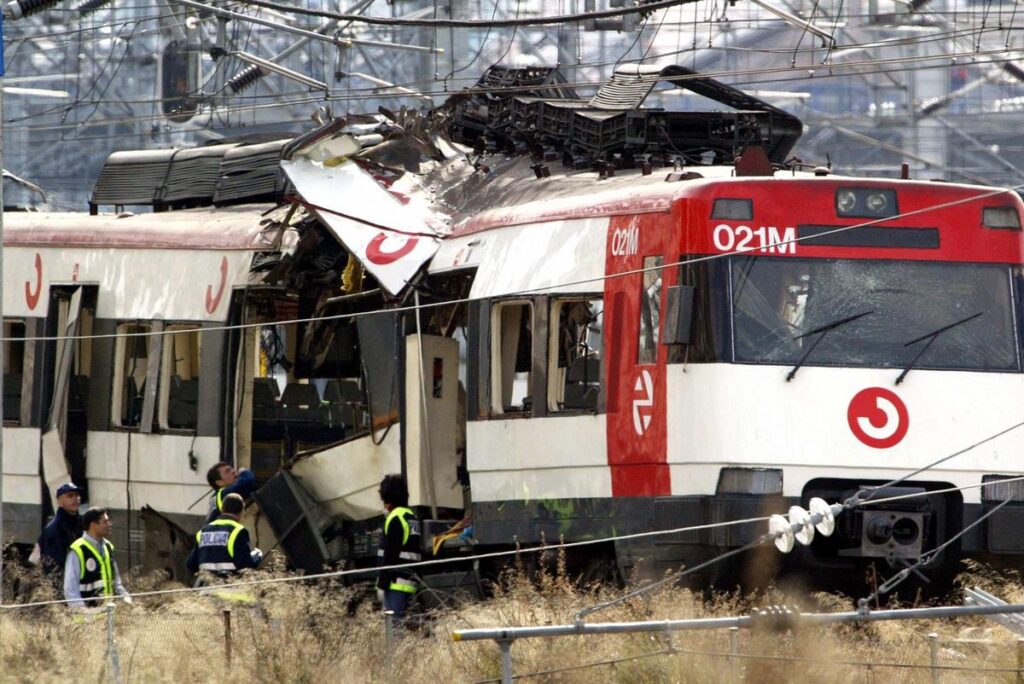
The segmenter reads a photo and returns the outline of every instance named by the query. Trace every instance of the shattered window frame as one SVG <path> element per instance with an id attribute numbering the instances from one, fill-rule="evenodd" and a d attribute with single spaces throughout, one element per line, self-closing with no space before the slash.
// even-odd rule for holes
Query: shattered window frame
<path id="1" fill-rule="evenodd" d="M 532 358 L 536 323 L 534 317 L 535 308 L 533 301 L 518 299 L 495 302 L 491 313 L 491 407 L 493 415 L 530 415 L 532 411 Z M 514 308 L 525 309 L 527 313 L 525 323 L 520 311 L 518 324 L 508 321 L 508 326 L 516 325 L 515 348 L 505 348 L 507 333 L 503 324 L 503 315 Z M 519 354 L 523 344 L 521 337 L 524 330 L 529 333 L 530 365 L 526 371 L 517 370 Z M 511 373 L 506 366 L 511 362 Z"/>
<path id="2" fill-rule="evenodd" d="M 578 412 L 591 412 L 597 409 L 600 390 L 603 341 L 604 299 L 599 293 L 594 295 L 558 298 L 552 300 L 550 306 L 548 360 L 548 410 L 555 413 Z M 584 328 L 582 320 L 563 320 L 563 316 L 574 306 L 583 303 L 588 305 L 588 317 Z M 590 373 L 591 364 L 585 364 L 583 379 L 570 377 L 574 362 L 580 359 L 590 359 L 597 362 L 596 373 Z M 566 406 L 566 392 L 570 384 L 580 385 L 576 404 L 586 401 L 585 406 Z M 571 329 L 579 335 L 570 346 L 564 341 L 565 333 Z"/>
<path id="3" fill-rule="evenodd" d="M 171 324 L 166 327 L 161 357 L 158 405 L 158 425 L 162 431 L 196 431 L 198 424 L 198 408 L 195 413 L 190 425 L 171 425 L 170 407 L 172 402 L 182 400 L 178 393 L 185 394 L 179 382 L 197 382 L 196 395 L 198 399 L 198 383 L 200 378 L 202 354 L 202 330 L 200 324 Z M 189 366 L 189 377 L 184 377 L 179 371 L 178 365 Z M 185 349 L 179 350 L 179 342 L 184 340 Z M 188 356 L 179 356 L 179 351 Z M 181 378 L 176 383 L 175 378 Z"/>
<path id="4" fill-rule="evenodd" d="M 16 426 L 21 425 L 20 406 L 24 383 L 24 370 L 27 328 L 25 320 L 20 318 L 4 318 L 3 323 L 3 352 L 4 366 L 3 370 L 4 378 L 3 390 L 4 396 L 4 414 L 3 425 Z M 19 378 L 16 389 L 9 380 L 15 376 Z M 9 399 L 18 398 L 18 404 L 14 405 Z M 20 325 L 20 335 L 15 332 Z"/>
<path id="5" fill-rule="evenodd" d="M 114 426 L 126 429 L 137 430 L 141 427 L 143 410 L 142 406 L 149 363 L 149 336 L 139 333 L 151 333 L 153 329 L 152 322 L 137 321 L 119 322 L 116 327 L 116 339 L 114 355 L 114 376 L 112 386 L 111 419 Z M 125 413 L 126 387 L 129 377 L 142 379 L 142 383 L 136 382 L 136 394 L 134 398 L 138 403 L 138 413 L 133 422 L 133 413 Z M 126 373 L 129 361 L 133 362 L 130 374 Z M 129 349 L 133 352 L 132 357 L 127 356 Z M 142 354 L 136 353 L 141 349 Z"/>

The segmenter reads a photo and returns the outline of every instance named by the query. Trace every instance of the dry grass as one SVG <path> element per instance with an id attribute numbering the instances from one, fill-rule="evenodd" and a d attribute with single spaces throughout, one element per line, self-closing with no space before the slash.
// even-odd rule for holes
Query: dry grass
<path id="1" fill-rule="evenodd" d="M 509 574 L 490 601 L 450 606 L 425 617 L 398 642 L 390 663 L 385 657 L 383 620 L 369 600 L 350 610 L 360 591 L 331 582 L 266 585 L 247 592 L 252 602 L 227 601 L 214 595 L 189 595 L 138 600 L 134 606 L 119 606 L 115 616 L 116 647 L 125 681 L 168 682 L 216 681 L 245 682 L 470 682 L 495 678 L 500 674 L 499 651 L 493 642 L 452 642 L 451 633 L 460 628 L 570 623 L 578 609 L 620 595 L 608 587 L 579 588 L 557 567 L 527 581 L 523 572 Z M 893 622 L 806 628 L 795 631 L 739 631 L 737 660 L 728 661 L 729 635 L 725 630 L 681 632 L 672 637 L 644 634 L 533 639 L 516 642 L 512 651 L 517 676 L 561 668 L 577 668 L 534 678 L 551 682 L 795 682 L 932 681 L 929 670 L 886 667 L 882 664 L 928 665 L 928 632 L 940 634 L 940 663 L 964 669 L 943 672 L 942 682 L 1015 681 L 1014 673 L 983 672 L 989 668 L 1016 668 L 1016 638 L 982 617 L 952 621 Z M 105 616 L 83 619 L 56 605 L 0 613 L 0 681 L 43 682 L 71 679 L 93 681 L 107 673 Z M 706 598 L 680 588 L 668 587 L 594 615 L 590 621 L 629 621 L 741 615 L 760 605 L 786 603 L 808 611 L 850 610 L 852 601 L 835 595 L 818 594 L 795 599 L 771 592 L 754 598 L 727 594 Z M 1024 601 L 1024 588 L 1017 577 L 999 575 L 974 566 L 965 582 L 982 586 L 1011 601 Z M 19 600 L 38 599 L 53 591 L 9 572 L 5 596 L 19 591 Z M 232 607 L 233 666 L 227 668 L 222 609 Z M 160 586 L 155 580 L 135 577 L 129 583 L 136 591 Z M 582 666 L 608 660 L 619 660 L 615 665 Z M 647 656 L 673 646 L 676 653 Z"/>

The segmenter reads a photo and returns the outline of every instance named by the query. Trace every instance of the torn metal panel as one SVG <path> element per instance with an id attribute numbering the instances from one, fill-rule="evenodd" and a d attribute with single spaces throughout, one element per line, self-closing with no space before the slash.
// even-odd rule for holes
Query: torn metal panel
<path id="1" fill-rule="evenodd" d="M 286 470 L 282 470 L 253 495 L 267 519 L 281 548 L 294 566 L 310 573 L 321 572 L 327 564 L 341 556 L 340 540 L 333 522 L 310 497 L 292 474 Z"/>
<path id="2" fill-rule="evenodd" d="M 419 191 L 415 183 L 394 184 L 387 190 L 356 162 L 350 159 L 333 166 L 299 157 L 282 161 L 282 166 L 306 204 L 381 284 L 390 294 L 398 294 L 426 261 L 432 257 L 440 243 L 440 231 L 433 227 L 439 221 L 424 204 L 411 202 L 411 194 Z"/>
<path id="3" fill-rule="evenodd" d="M 431 207 L 425 191 L 416 177 L 407 173 L 389 173 L 386 168 L 372 176 L 365 164 L 349 158 L 334 158 L 324 162 L 297 153 L 290 159 L 283 159 L 281 164 L 303 201 L 381 284 L 390 294 L 398 294 L 436 251 L 448 218 Z M 344 135 L 336 145 L 342 153 L 349 151 Z"/>

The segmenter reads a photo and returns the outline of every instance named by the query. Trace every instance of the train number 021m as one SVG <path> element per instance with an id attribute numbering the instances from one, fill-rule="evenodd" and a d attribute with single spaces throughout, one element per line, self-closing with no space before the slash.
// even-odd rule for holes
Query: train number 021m
<path id="1" fill-rule="evenodd" d="M 796 231 L 794 227 L 786 227 L 781 231 L 774 226 L 764 227 L 753 229 L 746 225 L 732 226 L 725 224 L 720 224 L 714 228 L 713 237 L 714 247 L 723 252 L 747 252 L 756 250 L 763 253 L 796 254 Z"/>

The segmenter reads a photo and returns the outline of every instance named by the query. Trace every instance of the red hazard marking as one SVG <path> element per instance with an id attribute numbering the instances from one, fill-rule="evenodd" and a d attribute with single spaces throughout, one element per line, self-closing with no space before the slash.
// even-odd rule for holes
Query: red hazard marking
<path id="1" fill-rule="evenodd" d="M 207 285 L 206 298 L 206 309 L 208 313 L 212 314 L 217 308 L 221 300 L 226 284 L 228 265 L 226 257 L 222 257 L 222 261 L 220 267 L 220 281 L 217 292 L 214 296 L 213 292 L 212 285 Z"/>
<path id="2" fill-rule="evenodd" d="M 847 416 L 851 431 L 861 442 L 870 447 L 881 449 L 889 448 L 899 443 L 907 434 L 909 427 L 909 415 L 906 405 L 895 393 L 885 388 L 871 387 L 860 391 L 854 396 L 849 405 Z"/>
<path id="3" fill-rule="evenodd" d="M 30 281 L 26 281 L 24 287 L 26 302 L 30 310 L 34 310 L 38 303 L 41 292 L 42 278 L 42 262 L 40 254 L 36 252 L 35 259 L 36 285 L 33 293 Z"/>
<path id="4" fill-rule="evenodd" d="M 418 238 L 406 238 L 404 244 L 397 249 L 388 251 L 383 250 L 382 246 L 389 237 L 382 232 L 377 234 L 370 242 L 366 249 L 367 258 L 372 262 L 378 265 L 387 265 L 396 261 L 409 254 L 415 247 L 419 240 Z"/>

